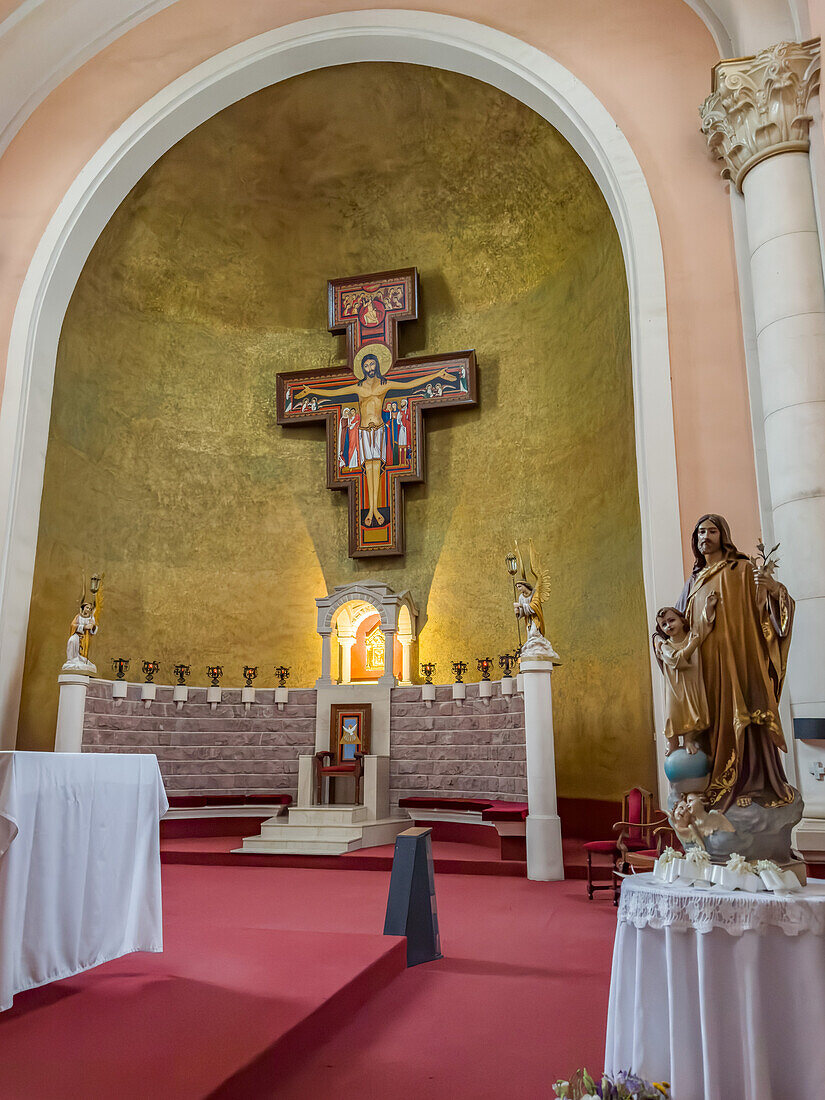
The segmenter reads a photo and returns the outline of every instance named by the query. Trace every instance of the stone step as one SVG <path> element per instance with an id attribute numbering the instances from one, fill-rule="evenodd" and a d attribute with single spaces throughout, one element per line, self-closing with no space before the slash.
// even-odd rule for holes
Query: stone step
<path id="1" fill-rule="evenodd" d="M 263 823 L 261 827 L 260 839 L 275 843 L 291 840 L 302 840 L 313 841 L 318 840 L 348 842 L 352 840 L 359 840 L 362 836 L 363 831 L 361 825 L 312 825 L 274 824 L 270 825 Z"/>
<path id="2" fill-rule="evenodd" d="M 250 853 L 265 852 L 269 854 L 297 854 L 340 855 L 346 852 L 356 850 L 362 846 L 360 837 L 350 841 L 318 840 L 303 840 L 294 838 L 275 841 L 265 840 L 259 837 L 244 838 L 243 848 L 234 851 L 238 853 Z"/>
<path id="3" fill-rule="evenodd" d="M 310 826 L 349 825 L 366 821 L 368 815 L 366 807 L 362 805 L 352 806 L 331 804 L 327 806 L 299 807 L 290 807 L 289 814 L 289 826 Z"/>
<path id="4" fill-rule="evenodd" d="M 338 826 L 294 826 L 263 823 L 261 835 L 244 838 L 243 846 L 234 852 L 240 853 L 266 852 L 272 854 L 318 854 L 337 855 L 367 847 L 392 843 L 396 835 L 411 825 L 409 817 L 392 817 L 363 822 L 350 827 Z"/>

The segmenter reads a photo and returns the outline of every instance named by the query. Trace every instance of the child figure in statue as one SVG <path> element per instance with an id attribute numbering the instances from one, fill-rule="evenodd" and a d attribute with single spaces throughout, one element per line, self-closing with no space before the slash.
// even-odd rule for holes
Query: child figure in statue
<path id="1" fill-rule="evenodd" d="M 83 603 L 79 612 L 75 617 L 72 623 L 72 632 L 67 644 L 67 663 L 88 662 L 89 636 L 96 633 L 98 628 L 93 608 L 90 603 Z"/>
<path id="2" fill-rule="evenodd" d="M 679 747 L 680 737 L 688 754 L 695 754 L 699 748 L 697 737 L 710 728 L 710 719 L 707 700 L 701 673 L 701 661 L 700 646 L 713 628 L 718 597 L 715 593 L 711 593 L 704 608 L 697 631 L 691 631 L 685 615 L 673 607 L 664 607 L 657 612 L 655 632 L 653 636 L 654 650 L 666 681 L 666 719 L 664 732 L 667 744 L 666 756 Z"/>

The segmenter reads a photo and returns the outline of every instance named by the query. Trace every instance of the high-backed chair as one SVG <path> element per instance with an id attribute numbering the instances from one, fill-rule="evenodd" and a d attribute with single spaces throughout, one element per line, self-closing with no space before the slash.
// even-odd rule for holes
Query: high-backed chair
<path id="1" fill-rule="evenodd" d="M 583 846 L 587 856 L 587 897 L 592 900 L 594 893 L 600 890 L 612 890 L 616 900 L 618 888 L 613 878 L 613 871 L 622 867 L 628 853 L 650 848 L 650 833 L 653 798 L 651 792 L 635 786 L 624 794 L 622 802 L 622 820 L 613 824 L 615 836 L 611 839 L 585 842 Z M 610 879 L 606 881 L 594 880 L 592 858 L 593 854 L 609 856 L 610 862 L 605 868 L 610 870 Z"/>
<path id="2" fill-rule="evenodd" d="M 354 779 L 354 804 L 360 805 L 364 755 L 370 752 L 371 704 L 332 704 L 330 711 L 330 750 L 316 751 L 314 760 L 315 778 L 315 803 L 321 805 L 323 797 L 323 782 L 325 778 L 332 780 L 342 776 Z M 329 801 L 333 802 L 330 782 Z"/>
<path id="3" fill-rule="evenodd" d="M 667 819 L 662 819 L 661 822 L 652 822 L 648 828 L 652 847 L 625 853 L 623 859 L 615 866 L 612 874 L 614 889 L 614 904 L 618 904 L 622 880 L 632 874 L 652 871 L 655 863 L 667 844 L 679 851 L 681 845 Z"/>
<path id="4" fill-rule="evenodd" d="M 335 755 L 330 751 L 320 751 L 315 753 L 315 801 L 318 805 L 322 804 L 324 778 L 333 779 L 342 776 L 353 777 L 355 782 L 355 790 L 354 803 L 359 806 L 363 767 L 362 763 L 363 753 L 356 751 L 351 758 L 345 762 L 335 763 Z"/>

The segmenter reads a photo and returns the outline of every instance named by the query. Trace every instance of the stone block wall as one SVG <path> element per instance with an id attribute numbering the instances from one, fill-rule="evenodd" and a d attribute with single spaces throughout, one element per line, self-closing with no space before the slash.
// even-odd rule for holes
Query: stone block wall
<path id="1" fill-rule="evenodd" d="M 452 686 L 437 686 L 435 701 L 429 706 L 421 699 L 421 687 L 397 688 L 392 693 L 390 783 L 391 804 L 396 805 L 400 797 L 411 795 L 448 795 L 456 797 L 486 797 L 506 800 L 527 801 L 524 705 L 522 695 L 501 696 L 499 683 L 493 682 L 493 696 L 488 700 L 479 698 L 479 684 L 466 684 L 466 698 L 462 703 L 452 700 Z"/>
<path id="2" fill-rule="evenodd" d="M 157 699 L 147 708 L 140 700 L 142 684 L 128 684 L 128 698 L 113 701 L 111 681 L 92 680 L 88 688 L 83 737 L 83 751 L 106 752 L 145 752 L 157 755 L 168 795 L 264 795 L 272 792 L 297 794 L 298 756 L 314 752 L 316 696 L 315 689 L 289 690 L 289 702 L 280 711 L 274 701 L 274 690 L 259 689 L 248 713 L 242 704 L 240 689 L 226 689 L 214 712 L 206 701 L 206 688 L 190 687 L 188 700 L 179 711 L 172 700 L 173 687 L 157 685 Z"/>
<path id="3" fill-rule="evenodd" d="M 264 795 L 270 793 L 297 793 L 298 756 L 314 752 L 316 693 L 315 689 L 292 690 L 282 712 L 274 702 L 274 690 L 259 689 L 247 714 L 241 702 L 240 689 L 226 689 L 215 711 L 206 701 L 206 688 L 190 687 L 188 700 L 179 711 L 172 699 L 172 686 L 157 685 L 157 699 L 147 707 L 140 699 L 142 685 L 129 683 L 127 699 L 113 701 L 111 681 L 92 680 L 88 688 L 83 738 L 84 752 L 150 752 L 157 755 L 168 795 Z M 421 698 L 421 687 L 395 688 L 391 695 L 390 740 L 390 799 L 393 806 L 405 795 L 445 795 L 526 801 L 526 762 L 523 696 L 502 696 L 496 682 L 490 700 L 480 699 L 478 683 L 466 684 L 466 701 L 453 701 L 451 686 L 437 686 L 435 702 L 429 706 Z"/>

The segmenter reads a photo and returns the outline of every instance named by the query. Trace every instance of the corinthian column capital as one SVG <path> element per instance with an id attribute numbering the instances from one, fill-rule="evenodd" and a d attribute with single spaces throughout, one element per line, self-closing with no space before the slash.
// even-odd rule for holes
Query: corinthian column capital
<path id="1" fill-rule="evenodd" d="M 725 163 L 721 176 L 730 179 L 741 192 L 743 178 L 754 165 L 771 156 L 788 151 L 809 151 L 809 103 L 819 89 L 820 67 L 820 39 L 816 38 L 802 43 L 781 42 L 750 57 L 720 61 L 713 69 L 713 90 L 700 108 L 701 127 L 712 153 Z"/>

